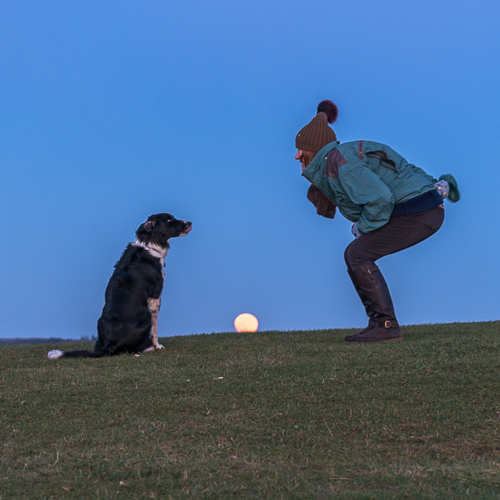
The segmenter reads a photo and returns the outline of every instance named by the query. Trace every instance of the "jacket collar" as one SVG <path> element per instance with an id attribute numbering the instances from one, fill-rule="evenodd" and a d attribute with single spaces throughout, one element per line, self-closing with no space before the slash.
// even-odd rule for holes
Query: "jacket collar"
<path id="1" fill-rule="evenodd" d="M 338 146 L 341 143 L 338 141 L 333 141 L 328 144 L 321 149 L 314 157 L 311 162 L 306 168 L 303 172 L 302 175 L 311 182 L 313 182 L 314 175 L 317 171 L 318 168 L 326 158 L 329 152 Z"/>

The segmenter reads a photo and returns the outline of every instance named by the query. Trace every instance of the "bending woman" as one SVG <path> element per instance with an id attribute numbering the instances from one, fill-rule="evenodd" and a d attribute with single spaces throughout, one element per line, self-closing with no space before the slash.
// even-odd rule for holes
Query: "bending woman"
<path id="1" fill-rule="evenodd" d="M 356 239 L 345 249 L 345 259 L 348 273 L 365 309 L 368 319 L 368 326 L 359 333 L 345 337 L 346 342 L 395 342 L 403 340 L 388 287 L 382 274 L 375 262 L 382 257 L 401 251 L 423 241 L 438 231 L 444 220 L 443 200 L 447 197 L 454 202 L 460 198 L 454 177 L 448 174 L 441 176 L 439 181 L 406 160 L 391 148 L 381 143 L 360 140 L 341 144 L 329 124 L 335 122 L 338 113 L 337 108 L 331 101 L 325 100 L 318 105 L 317 114 L 296 136 L 297 159 L 302 164 L 302 174 L 311 184 L 306 197 L 315 205 L 318 214 L 333 219 L 338 208 L 341 214 L 354 223 L 351 230 Z"/>

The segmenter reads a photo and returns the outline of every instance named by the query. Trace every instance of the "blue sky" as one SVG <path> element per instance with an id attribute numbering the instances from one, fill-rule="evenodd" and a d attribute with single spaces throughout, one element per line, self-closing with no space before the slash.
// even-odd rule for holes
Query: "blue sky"
<path id="1" fill-rule="evenodd" d="M 450 172 L 458 179 L 463 199 L 456 205 L 447 202 L 445 226 L 433 237 L 418 246 L 378 261 L 391 289 L 401 324 L 499 320 L 500 246 L 498 223 L 500 73 L 498 31 L 500 4 L 496 1 L 350 1 L 255 0 L 251 2 L 121 0 L 76 2 L 5 0 L 0 5 L 0 210 L 2 232 L 0 270 L 0 337 L 77 337 L 95 334 L 106 285 L 113 267 L 138 225 L 154 212 L 168 212 L 194 223 L 190 236 L 171 242 L 159 328 L 160 336 L 231 331 L 235 316 L 245 311 L 256 314 L 264 331 L 366 326 L 364 311 L 346 273 L 342 252 L 351 240 L 350 223 L 339 215 L 333 221 L 320 218 L 305 197 L 308 185 L 294 159 L 295 133 L 313 118 L 318 102 L 331 98 L 340 108 L 335 130 L 340 142 L 362 139 L 384 142 L 434 176 Z"/>

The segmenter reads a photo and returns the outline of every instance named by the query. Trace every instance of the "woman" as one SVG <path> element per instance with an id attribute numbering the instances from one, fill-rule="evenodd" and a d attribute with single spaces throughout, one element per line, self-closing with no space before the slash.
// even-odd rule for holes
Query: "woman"
<path id="1" fill-rule="evenodd" d="M 454 178 L 448 174 L 441 177 L 439 181 L 407 161 L 387 145 L 369 141 L 357 141 L 340 144 L 328 123 L 334 123 L 338 115 L 337 106 L 327 99 L 318 105 L 317 114 L 312 121 L 300 130 L 296 137 L 297 152 L 295 159 L 301 161 L 303 176 L 311 182 L 307 197 L 317 207 L 317 214 L 334 219 L 336 208 L 348 219 L 353 222 L 352 232 L 356 239 L 346 248 L 345 257 L 348 273 L 363 304 L 369 319 L 367 328 L 356 334 L 344 337 L 346 342 L 397 342 L 403 340 L 388 287 L 382 274 L 375 262 L 382 257 L 415 245 L 437 232 L 444 220 L 443 199 L 449 196 L 450 201 L 458 201 L 459 193 Z"/>

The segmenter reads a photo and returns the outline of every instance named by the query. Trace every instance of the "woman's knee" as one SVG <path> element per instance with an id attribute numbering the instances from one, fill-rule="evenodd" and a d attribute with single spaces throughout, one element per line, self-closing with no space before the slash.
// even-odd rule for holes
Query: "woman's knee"
<path id="1" fill-rule="evenodd" d="M 347 268 L 351 271 L 360 266 L 362 259 L 357 248 L 356 240 L 349 244 L 346 248 L 344 252 L 344 258 Z"/>
<path id="2" fill-rule="evenodd" d="M 344 259 L 347 266 L 348 270 L 352 271 L 360 267 L 367 265 L 373 264 L 374 260 L 367 254 L 365 246 L 360 244 L 359 239 L 357 239 L 350 243 L 346 248 L 344 252 Z"/>
<path id="3" fill-rule="evenodd" d="M 346 248 L 344 252 L 344 258 L 346 265 L 349 270 L 351 270 L 350 258 L 351 254 L 350 252 L 350 248 L 352 245 L 352 241 Z"/>

